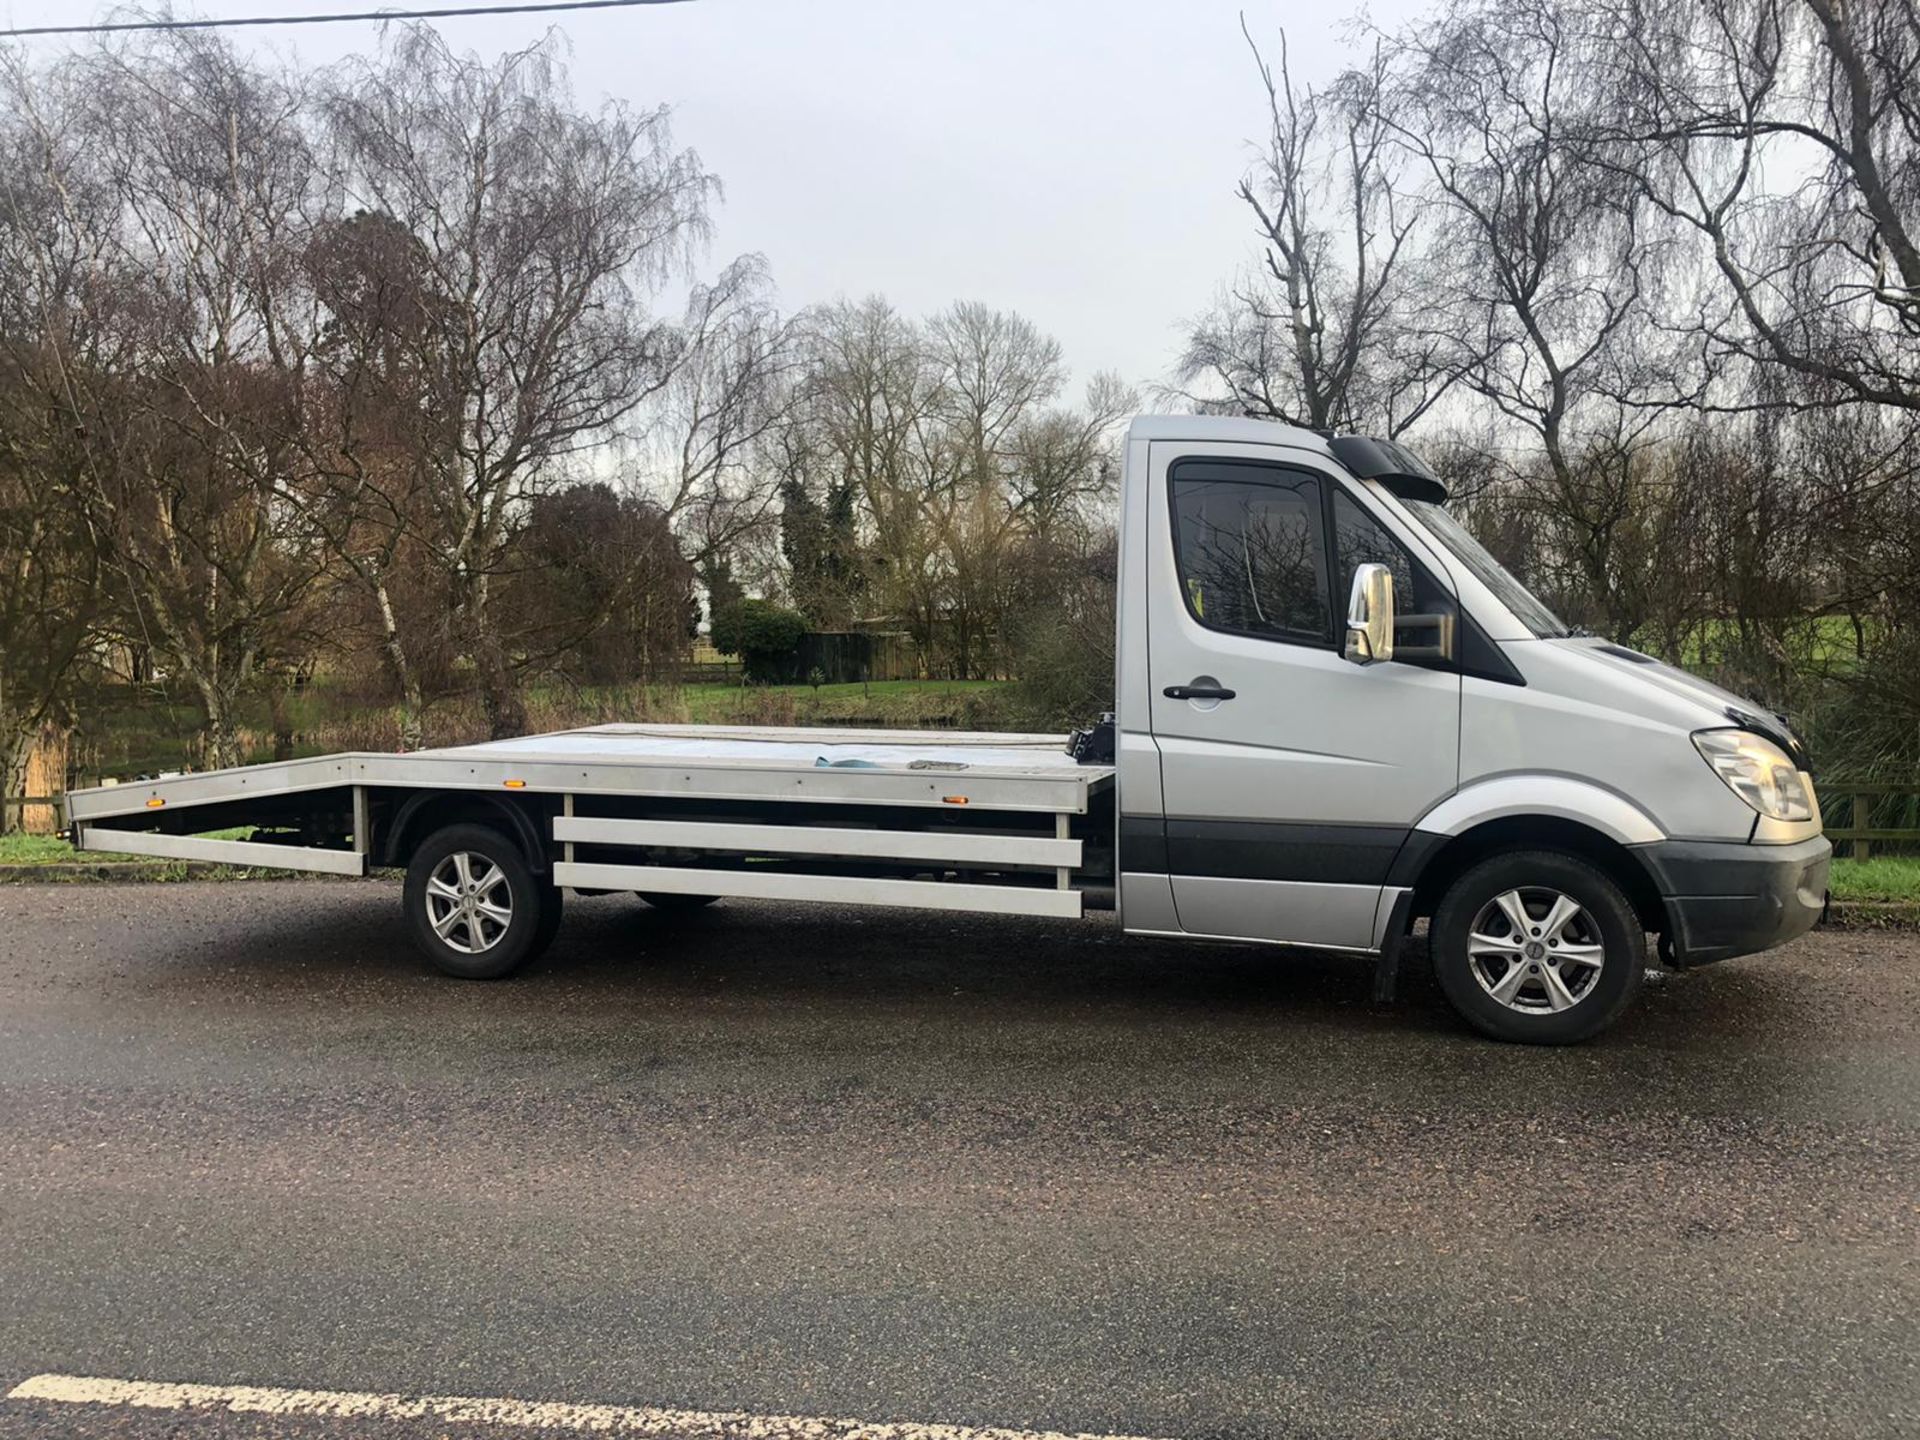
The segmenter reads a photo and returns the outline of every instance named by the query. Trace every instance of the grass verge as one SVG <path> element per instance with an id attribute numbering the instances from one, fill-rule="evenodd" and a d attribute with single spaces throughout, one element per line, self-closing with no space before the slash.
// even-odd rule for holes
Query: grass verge
<path id="1" fill-rule="evenodd" d="M 1864 861 L 1836 858 L 1832 864 L 1830 886 L 1835 901 L 1920 904 L 1920 857 L 1881 857 Z"/>
<path id="2" fill-rule="evenodd" d="M 180 863 L 149 856 L 130 855 L 108 852 L 78 851 L 66 840 L 52 836 L 13 834 L 0 836 L 0 867 L 36 867 L 71 864 L 113 864 L 120 863 L 147 864 L 163 867 Z M 210 832 L 207 838 L 240 840 L 253 834 L 253 826 Z"/>

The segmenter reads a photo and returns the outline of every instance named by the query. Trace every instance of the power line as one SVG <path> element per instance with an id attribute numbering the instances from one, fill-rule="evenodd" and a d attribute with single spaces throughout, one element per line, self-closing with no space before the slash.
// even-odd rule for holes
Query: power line
<path id="1" fill-rule="evenodd" d="M 625 8 L 643 5 L 680 4 L 685 0 L 547 0 L 543 3 L 515 3 L 404 10 L 393 9 L 352 13 L 241 17 L 226 19 L 158 20 L 98 23 L 82 25 L 28 27 L 0 31 L 0 38 L 141 31 L 160 31 L 258 26 L 310 24 L 356 21 L 380 21 Z"/>

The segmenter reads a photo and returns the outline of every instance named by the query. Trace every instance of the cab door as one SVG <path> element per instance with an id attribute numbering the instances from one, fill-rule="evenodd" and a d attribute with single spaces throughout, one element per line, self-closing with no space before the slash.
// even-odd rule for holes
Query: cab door
<path id="1" fill-rule="evenodd" d="M 1148 646 L 1152 730 L 1160 757 L 1166 863 L 1179 925 L 1188 934 L 1371 949 L 1387 872 L 1417 819 L 1457 786 L 1461 684 L 1458 669 L 1440 662 L 1358 665 L 1341 658 L 1347 593 L 1355 566 L 1374 560 L 1393 568 L 1400 613 L 1453 605 L 1443 566 L 1360 482 L 1342 479 L 1310 452 L 1249 445 L 1194 446 L 1155 441 L 1150 450 Z"/>

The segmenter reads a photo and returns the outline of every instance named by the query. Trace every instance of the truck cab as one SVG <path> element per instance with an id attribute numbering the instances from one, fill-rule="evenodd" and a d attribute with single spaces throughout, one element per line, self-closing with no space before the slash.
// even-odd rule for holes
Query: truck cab
<path id="1" fill-rule="evenodd" d="M 1124 928 L 1137 933 L 1330 948 L 1394 958 L 1414 919 L 1425 916 L 1440 985 L 1469 1022 L 1499 1038 L 1554 1042 L 1595 1034 L 1629 1003 L 1641 979 L 1648 932 L 1672 964 L 1689 966 L 1762 950 L 1805 932 L 1824 910 L 1829 855 L 1805 752 L 1783 723 L 1759 706 L 1649 657 L 1571 630 L 1484 550 L 1446 508 L 1446 487 L 1404 446 L 1244 419 L 1186 416 L 1137 418 L 1125 437 L 1116 683 L 1117 889 Z"/>

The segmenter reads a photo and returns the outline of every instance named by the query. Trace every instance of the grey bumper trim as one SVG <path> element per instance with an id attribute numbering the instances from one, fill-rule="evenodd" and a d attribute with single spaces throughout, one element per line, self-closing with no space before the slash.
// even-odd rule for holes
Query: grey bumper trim
<path id="1" fill-rule="evenodd" d="M 1659 889 L 1668 920 L 1668 935 L 1675 964 L 1693 966 L 1769 949 L 1804 934 L 1820 920 L 1826 904 L 1831 845 L 1823 836 L 1788 845 L 1715 842 L 1670 841 L 1635 847 Z"/>

